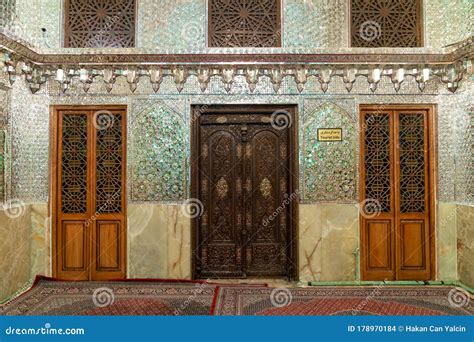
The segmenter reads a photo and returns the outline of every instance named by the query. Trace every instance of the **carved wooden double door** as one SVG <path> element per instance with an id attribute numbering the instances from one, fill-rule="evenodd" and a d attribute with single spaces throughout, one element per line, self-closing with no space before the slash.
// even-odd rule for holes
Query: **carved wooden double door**
<path id="1" fill-rule="evenodd" d="M 396 106 L 375 105 L 361 107 L 361 266 L 361 271 L 363 280 L 430 280 L 434 272 L 434 229 L 433 212 L 435 195 L 434 190 L 433 112 L 431 106 L 402 105 Z"/>
<path id="2" fill-rule="evenodd" d="M 256 106 L 243 108 L 230 106 L 222 107 L 207 107 L 204 112 L 195 108 L 195 119 L 193 161 L 193 196 L 202 203 L 202 211 L 194 222 L 194 276 L 199 278 L 292 277 L 294 271 L 293 222 L 295 196 L 290 195 L 295 192 L 292 181 L 293 173 L 293 136 L 290 123 L 293 119 L 293 108 L 280 109 Z M 273 123 L 275 110 L 280 110 L 279 114 L 284 116 L 281 127 Z"/>
<path id="3" fill-rule="evenodd" d="M 126 143 L 126 110 L 122 107 L 102 107 L 67 106 L 56 107 L 53 113 L 54 132 L 52 177 L 53 219 L 53 262 L 54 276 L 64 279 L 77 280 L 95 280 L 124 278 L 126 274 L 126 199 L 125 195 Z"/>

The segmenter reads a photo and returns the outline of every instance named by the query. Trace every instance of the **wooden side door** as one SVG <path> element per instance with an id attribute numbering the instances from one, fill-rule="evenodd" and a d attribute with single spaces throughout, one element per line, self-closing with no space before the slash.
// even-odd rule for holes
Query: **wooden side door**
<path id="1" fill-rule="evenodd" d="M 56 219 L 55 234 L 56 247 L 54 257 L 56 264 L 56 277 L 63 279 L 78 280 L 89 280 L 91 258 L 90 257 L 90 234 L 89 221 L 92 208 L 92 197 L 91 188 L 92 170 L 90 166 L 92 162 L 92 156 L 91 139 L 92 135 L 89 110 L 63 110 L 57 111 L 58 142 L 57 147 L 57 164 L 58 171 L 57 176 L 53 180 L 57 185 Z"/>
<path id="2" fill-rule="evenodd" d="M 53 111 L 54 133 L 52 179 L 53 219 L 53 264 L 54 276 L 62 279 L 77 280 L 94 280 L 124 278 L 126 274 L 126 214 L 125 171 L 126 159 L 125 148 L 126 118 L 124 109 L 115 107 L 78 107 L 55 107 Z"/>
<path id="3" fill-rule="evenodd" d="M 395 205 L 394 195 L 395 189 L 393 185 L 394 171 L 394 155 L 393 112 L 388 110 L 378 111 L 369 109 L 361 111 L 361 132 L 360 149 L 362 158 L 360 162 L 361 168 L 360 181 L 361 204 L 361 213 L 360 217 L 361 225 L 360 239 L 361 243 L 361 272 L 364 280 L 374 280 L 395 279 L 395 221 L 394 217 Z"/>
<path id="4" fill-rule="evenodd" d="M 398 280 L 430 280 L 430 245 L 431 234 L 430 229 L 430 201 L 433 194 L 430 190 L 429 125 L 429 112 L 425 110 L 407 110 L 395 110 L 395 157 L 396 165 L 394 174 L 397 187 L 395 219 L 396 223 L 397 251 L 397 267 L 396 272 Z"/>
<path id="5" fill-rule="evenodd" d="M 405 106 L 370 106 L 361 108 L 361 217 L 361 274 L 363 280 L 430 280 L 433 274 L 434 242 L 433 208 L 434 204 L 433 167 L 432 162 L 434 153 L 432 143 L 432 109 L 427 107 Z"/>
<path id="6" fill-rule="evenodd" d="M 126 115 L 124 110 L 105 110 L 100 108 L 92 111 L 92 121 L 94 128 L 93 146 L 92 177 L 92 204 L 93 212 L 91 212 L 92 229 L 91 236 L 91 272 L 90 276 L 92 280 L 116 279 L 125 278 L 126 274 L 126 223 L 125 216 L 126 210 L 125 183 L 126 175 Z"/>

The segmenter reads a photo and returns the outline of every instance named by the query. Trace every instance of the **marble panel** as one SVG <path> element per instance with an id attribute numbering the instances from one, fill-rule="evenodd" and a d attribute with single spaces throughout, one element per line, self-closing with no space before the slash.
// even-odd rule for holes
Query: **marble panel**
<path id="1" fill-rule="evenodd" d="M 456 228 L 457 206 L 453 203 L 443 203 L 438 203 L 436 244 L 437 256 L 437 279 L 449 281 L 449 280 L 457 280 L 457 269 Z"/>
<path id="2" fill-rule="evenodd" d="M 167 243 L 168 235 L 168 218 L 167 207 L 154 204 L 134 204 L 128 206 L 128 276 L 131 278 L 168 278 L 168 247 Z"/>
<path id="3" fill-rule="evenodd" d="M 50 251 L 51 245 L 51 232 L 50 227 L 51 219 L 48 215 L 48 207 L 47 203 L 35 203 L 31 205 L 31 221 L 30 242 L 31 246 L 30 265 L 30 278 L 33 279 L 38 275 L 48 276 L 51 275 L 50 270 L 51 264 L 50 259 L 51 255 Z"/>
<path id="4" fill-rule="evenodd" d="M 321 234 L 321 212 L 320 205 L 309 204 L 299 205 L 298 248 L 299 270 L 299 277 L 301 281 L 319 281 L 321 278 L 321 255 L 322 251 L 321 244 L 322 239 Z"/>
<path id="5" fill-rule="evenodd" d="M 458 271 L 460 282 L 474 289 L 474 206 L 470 205 L 457 205 L 457 249 Z"/>
<path id="6" fill-rule="evenodd" d="M 168 277 L 175 279 L 191 279 L 191 219 L 186 216 L 182 205 L 167 205 L 168 219 Z"/>
<path id="7" fill-rule="evenodd" d="M 308 205 L 304 204 L 300 207 L 299 232 L 299 268 L 301 281 L 356 281 L 356 252 L 359 242 L 359 230 L 358 209 L 356 205 L 348 204 L 326 204 Z"/>
<path id="8" fill-rule="evenodd" d="M 191 273 L 190 220 L 184 214 L 179 204 L 167 205 L 144 203 L 129 205 L 128 214 L 129 268 L 128 277 L 133 278 L 159 278 L 182 279 L 191 279 Z"/>
<path id="9" fill-rule="evenodd" d="M 0 254 L 1 258 L 0 267 L 0 301 L 4 300 L 10 296 L 26 284 L 30 278 L 30 236 L 31 214 L 31 207 L 27 205 L 21 205 L 13 208 L 4 207 L 0 207 Z"/>

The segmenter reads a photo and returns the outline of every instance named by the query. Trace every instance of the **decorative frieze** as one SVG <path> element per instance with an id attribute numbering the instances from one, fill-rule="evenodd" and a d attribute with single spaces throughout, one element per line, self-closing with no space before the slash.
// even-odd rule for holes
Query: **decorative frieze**
<path id="1" fill-rule="evenodd" d="M 73 78 L 79 79 L 86 92 L 95 78 L 101 78 L 110 93 L 118 77 L 126 78 L 132 93 L 137 88 L 137 84 L 146 80 L 151 83 L 155 92 L 159 90 L 163 77 L 171 77 L 180 93 L 191 76 L 197 77 L 202 92 L 206 89 L 212 77 L 216 76 L 221 79 L 228 93 L 237 76 L 243 76 L 249 86 L 250 92 L 254 90 L 260 78 L 268 76 L 271 80 L 277 93 L 283 80 L 288 77 L 295 81 L 298 91 L 302 92 L 310 78 L 317 79 L 323 92 L 327 91 L 329 84 L 336 78 L 342 78 L 349 93 L 357 77 L 366 77 L 370 90 L 375 91 L 382 77 L 389 77 L 397 92 L 402 82 L 416 82 L 421 92 L 429 80 L 436 77 L 452 92 L 456 91 L 464 75 L 472 73 L 472 61 L 474 57 L 474 46 L 471 39 L 448 49 L 443 49 L 444 53 L 422 54 L 418 53 L 375 51 L 322 54 L 235 54 L 231 53 L 207 54 L 174 54 L 160 55 L 138 54 L 99 54 L 100 50 L 93 54 L 47 54 L 39 53 L 0 34 L 0 48 L 3 47 L 3 54 L 0 65 L 12 84 L 20 76 L 24 76 L 32 92 L 37 92 L 48 80 L 56 80 L 66 92 Z"/>

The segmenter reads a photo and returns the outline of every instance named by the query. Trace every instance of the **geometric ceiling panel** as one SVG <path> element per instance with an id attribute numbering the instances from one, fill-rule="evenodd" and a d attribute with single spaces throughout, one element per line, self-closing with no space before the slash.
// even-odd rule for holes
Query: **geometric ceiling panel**
<path id="1" fill-rule="evenodd" d="M 280 0 L 209 0 L 209 47 L 281 47 L 281 19 Z"/>
<path id="2" fill-rule="evenodd" d="M 422 47 L 422 9 L 421 0 L 351 0 L 351 47 Z"/>
<path id="3" fill-rule="evenodd" d="M 135 12 L 136 5 L 135 0 L 65 0 L 65 37 L 64 46 L 74 48 L 102 48 L 106 47 L 123 48 L 135 46 Z"/>

